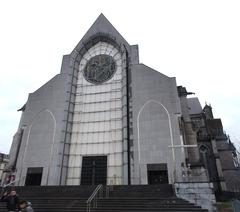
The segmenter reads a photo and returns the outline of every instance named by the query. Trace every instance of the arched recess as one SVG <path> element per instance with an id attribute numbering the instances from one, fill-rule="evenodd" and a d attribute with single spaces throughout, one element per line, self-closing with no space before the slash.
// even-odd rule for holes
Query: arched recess
<path id="1" fill-rule="evenodd" d="M 104 42 L 108 43 L 112 45 L 120 51 L 121 51 L 121 48 L 119 44 L 117 44 L 116 39 L 109 34 L 107 34 L 99 32 L 90 37 L 85 41 L 83 42 L 74 49 L 73 60 L 74 62 L 78 62 L 80 61 L 82 56 L 93 46 L 97 44 L 99 42 Z"/>
<path id="2" fill-rule="evenodd" d="M 211 158 L 210 160 L 211 154 L 210 147 L 208 145 L 202 144 L 199 147 L 200 159 L 206 169 L 208 177 L 211 178 L 212 178 L 213 175 L 214 177 L 214 173 L 210 173 L 213 172 L 212 163 Z"/>
<path id="3" fill-rule="evenodd" d="M 142 152 L 147 150 L 146 149 L 147 140 L 149 137 L 149 141 L 152 142 L 149 146 L 154 146 L 157 148 L 162 147 L 166 150 L 173 145 L 173 136 L 171 118 L 170 114 L 166 107 L 160 102 L 155 100 L 149 100 L 143 104 L 138 113 L 137 118 L 137 128 L 138 148 L 138 152 L 139 174 L 139 178 L 141 182 L 141 172 L 142 156 Z M 175 149 L 171 148 L 171 153 L 172 153 L 171 157 L 174 165 L 175 163 L 175 155 L 174 150 Z M 141 150 L 144 143 L 145 146 L 143 148 L 145 150 Z M 157 143 L 161 141 L 162 138 L 162 143 Z M 152 126 L 155 129 L 151 129 Z"/>
<path id="4" fill-rule="evenodd" d="M 44 109 L 35 115 L 35 116 L 30 124 L 24 149 L 24 152 L 21 163 L 21 171 L 20 178 L 26 175 L 22 173 L 23 168 L 25 170 L 29 167 L 43 167 L 43 173 L 42 182 L 44 185 L 48 185 L 48 183 L 50 172 L 51 165 L 53 157 L 53 150 L 55 141 L 56 125 L 56 120 L 52 112 L 48 109 Z"/>
<path id="5" fill-rule="evenodd" d="M 67 122 L 71 123 L 76 114 L 77 119 L 80 120 L 82 115 L 78 113 L 73 113 L 79 109 L 77 103 L 81 101 L 81 96 L 85 93 L 81 91 L 85 88 L 80 84 L 82 77 L 84 64 L 80 62 L 84 60 L 84 56 L 88 50 L 89 50 L 100 42 L 103 42 L 109 44 L 106 46 L 112 46 L 118 50 L 121 58 L 121 64 L 117 66 L 120 68 L 118 76 L 122 79 L 115 83 L 120 83 L 120 92 L 117 92 L 122 95 L 119 97 L 120 107 L 126 110 L 126 106 L 127 102 L 126 98 L 123 98 L 124 94 L 129 92 L 126 91 L 127 87 L 126 77 L 127 69 L 127 54 L 122 44 L 117 43 L 116 39 L 112 38 L 110 34 L 98 33 L 83 42 L 80 42 L 78 46 L 74 50 L 71 55 L 71 62 L 70 62 L 72 77 L 71 82 L 71 86 L 69 83 L 69 100 L 68 113 L 67 118 Z M 71 149 L 76 150 L 72 141 L 76 139 L 79 141 L 78 146 L 82 145 L 81 142 L 80 134 L 76 134 L 72 133 L 70 137 L 65 134 L 64 141 L 63 152 L 68 151 L 68 157 L 63 157 L 61 168 L 61 175 L 60 184 L 72 184 L 73 180 L 78 179 L 80 180 L 79 173 L 81 173 L 81 166 L 75 168 L 79 169 L 78 173 L 74 171 L 75 176 L 69 174 L 72 168 L 70 163 L 74 157 L 82 157 L 83 153 L 72 153 Z M 128 161 L 124 161 L 122 170 L 118 172 L 119 173 L 119 178 L 123 178 L 126 182 L 127 170 L 129 174 L 127 165 L 129 164 Z M 118 154 L 123 151 L 121 149 L 126 147 L 128 143 L 126 138 L 124 141 L 124 145 L 118 145 L 119 149 L 118 151 L 114 150 L 116 153 L 110 155 Z M 74 123 L 70 128 L 66 123 L 66 131 L 73 132 Z M 121 133 L 121 139 L 116 139 L 121 143 L 123 139 L 122 140 L 123 135 Z M 108 172 L 108 180 L 112 176 L 110 172 Z M 128 149 L 124 150 L 124 154 L 128 154 Z M 72 98 L 74 101 L 76 105 L 72 106 Z M 74 95 L 78 91 L 82 95 Z M 128 160 L 128 155 L 122 157 Z M 112 49 L 106 54 L 111 54 L 113 48 Z M 68 167 L 64 167 L 63 164 L 68 164 Z M 96 52 L 95 50 L 94 54 L 88 54 L 92 57 Z M 116 165 L 116 170 L 121 168 Z M 113 80 L 116 74 L 109 80 Z M 114 108 L 117 108 L 117 104 L 114 104 Z M 121 126 L 125 126 L 126 124 L 121 123 Z M 114 89 L 112 85 L 111 87 L 112 91 Z M 76 159 L 74 160 L 78 161 L 81 159 Z M 128 136 L 129 134 L 124 137 L 124 138 Z M 128 176 L 129 180 L 131 178 Z M 116 55 L 112 55 L 113 57 Z M 124 120 L 120 120 L 123 122 Z M 66 178 L 66 182 L 64 181 Z M 97 96 L 97 94 L 94 95 Z M 96 102 L 96 100 L 93 101 Z"/>

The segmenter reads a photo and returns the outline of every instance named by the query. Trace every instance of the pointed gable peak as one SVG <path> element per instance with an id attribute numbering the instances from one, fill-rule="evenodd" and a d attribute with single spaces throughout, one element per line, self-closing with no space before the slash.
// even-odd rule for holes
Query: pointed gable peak
<path id="1" fill-rule="evenodd" d="M 110 22 L 103 14 L 104 13 L 101 13 L 90 28 L 89 31 L 92 29 L 98 29 L 100 31 L 105 29 L 103 28 L 110 30 L 112 29 L 117 30 L 114 27 Z"/>
<path id="2" fill-rule="evenodd" d="M 90 28 L 86 34 L 87 35 L 88 33 L 94 31 L 92 32 L 99 33 L 108 34 L 115 37 L 121 37 L 123 40 L 123 38 L 120 34 L 110 22 L 104 15 L 105 14 L 101 13 L 93 24 Z"/>
<path id="3" fill-rule="evenodd" d="M 129 44 L 127 42 L 115 28 L 103 14 L 101 13 L 93 24 L 78 44 L 75 49 L 76 50 L 80 50 L 82 45 L 82 44 L 87 42 L 97 35 L 104 35 L 116 41 L 119 45 L 123 44 L 127 46 L 129 46 Z"/>
<path id="4" fill-rule="evenodd" d="M 108 22 L 106 23 L 111 24 L 107 18 L 105 17 L 103 13 L 101 13 L 98 17 L 95 22 L 101 22 L 99 23 L 103 22 L 101 23 Z"/>

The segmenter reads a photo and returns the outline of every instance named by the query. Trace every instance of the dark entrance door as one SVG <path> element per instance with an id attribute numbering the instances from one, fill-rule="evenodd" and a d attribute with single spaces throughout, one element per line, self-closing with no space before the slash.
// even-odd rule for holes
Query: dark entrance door
<path id="1" fill-rule="evenodd" d="M 149 164 L 147 165 L 148 171 L 148 184 L 168 184 L 168 177 L 167 164 Z"/>
<path id="2" fill-rule="evenodd" d="M 167 171 L 148 171 L 148 178 L 149 184 L 168 184 L 168 176 Z"/>
<path id="3" fill-rule="evenodd" d="M 27 173 L 25 184 L 27 186 L 40 186 L 41 184 L 42 176 L 43 168 L 41 167 L 39 168 L 28 168 Z"/>
<path id="4" fill-rule="evenodd" d="M 83 157 L 82 166 L 81 181 L 81 185 L 89 185 L 106 184 L 107 174 L 107 156 L 85 156 L 87 157 Z"/>

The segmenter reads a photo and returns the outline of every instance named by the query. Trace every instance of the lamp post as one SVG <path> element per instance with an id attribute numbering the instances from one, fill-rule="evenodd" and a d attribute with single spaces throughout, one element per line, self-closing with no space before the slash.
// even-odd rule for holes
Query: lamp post
<path id="1" fill-rule="evenodd" d="M 161 102 L 151 99 L 144 103 L 140 109 L 137 116 L 137 127 L 138 145 L 138 154 L 139 172 L 139 184 L 141 184 L 141 153 L 140 138 L 140 134 L 139 123 L 140 115 L 146 105 L 150 103 L 154 103 L 158 104 L 161 108 L 163 108 L 167 115 L 169 124 L 169 128 L 170 138 L 171 146 L 174 146 L 173 141 L 172 127 L 171 122 L 171 118 L 168 110 L 167 109 Z M 175 171 L 175 157 L 174 148 L 172 148 L 172 156 L 174 168 L 174 173 Z"/>

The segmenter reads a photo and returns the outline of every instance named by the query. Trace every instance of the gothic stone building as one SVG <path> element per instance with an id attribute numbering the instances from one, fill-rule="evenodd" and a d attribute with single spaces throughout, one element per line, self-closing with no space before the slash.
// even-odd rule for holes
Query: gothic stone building
<path id="1" fill-rule="evenodd" d="M 6 172 L 4 172 L 4 170 L 9 161 L 9 155 L 2 153 L 0 153 L 0 187 L 6 178 Z"/>
<path id="2" fill-rule="evenodd" d="M 22 114 L 19 127 L 14 137 L 10 153 L 10 162 L 7 170 L 16 175 L 16 185 L 72 185 L 107 184 L 121 185 L 133 184 L 172 183 L 182 178 L 182 168 L 189 164 L 193 167 L 201 167 L 199 153 L 197 144 L 198 140 L 197 133 L 192 124 L 194 117 L 189 109 L 186 89 L 182 87 L 177 87 L 175 78 L 164 75 L 139 62 L 138 45 L 131 45 L 124 39 L 104 16 L 100 15 L 71 53 L 63 56 L 61 72 L 33 93 L 30 93 L 26 104 L 21 108 Z"/>
<path id="3" fill-rule="evenodd" d="M 214 118 L 211 106 L 206 104 L 202 110 L 202 108 L 198 99 L 196 98 L 189 98 L 188 101 L 189 111 L 193 126 L 194 129 L 197 134 L 198 145 L 200 154 L 200 162 L 203 164 L 207 171 L 209 181 L 214 184 L 214 188 L 216 192 L 227 191 L 239 191 L 240 177 L 240 169 L 239 162 L 238 153 L 236 149 L 230 139 L 226 134 L 223 129 L 221 119 Z"/>

